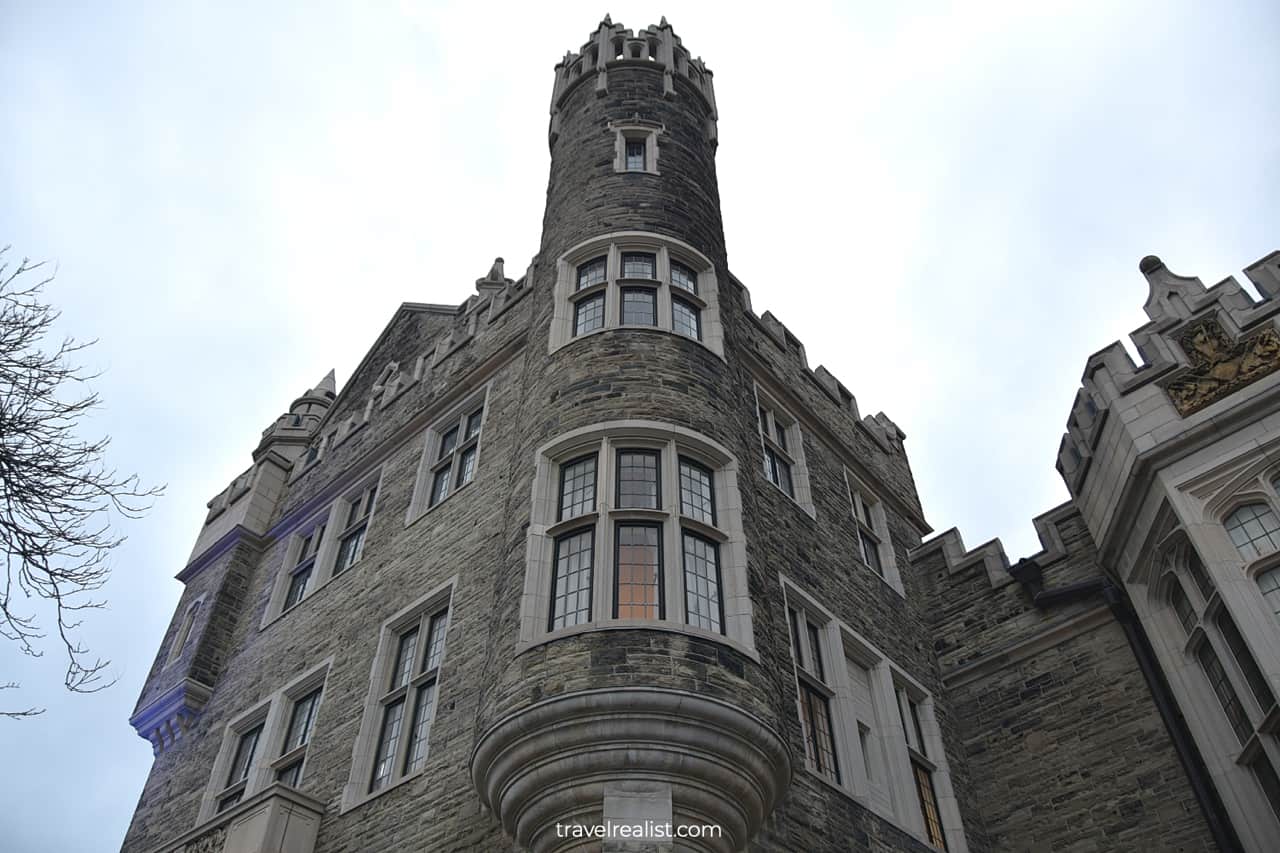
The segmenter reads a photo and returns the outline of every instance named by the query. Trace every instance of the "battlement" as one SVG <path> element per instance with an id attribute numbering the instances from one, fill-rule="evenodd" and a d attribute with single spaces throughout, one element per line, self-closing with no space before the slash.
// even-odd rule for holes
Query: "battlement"
<path id="1" fill-rule="evenodd" d="M 553 144 L 559 132 L 559 114 L 566 95 L 586 79 L 593 78 L 595 92 L 601 96 L 608 91 L 608 69 L 626 65 L 652 68 L 663 75 L 663 97 L 676 97 L 675 80 L 677 76 L 687 79 L 709 108 L 711 115 L 708 125 L 709 139 L 715 141 L 717 116 L 712 74 L 700 57 L 694 59 L 663 16 L 658 26 L 650 26 L 635 33 L 619 24 L 614 24 L 607 14 L 596 30 L 576 53 L 569 50 L 555 68 L 555 80 L 551 105 L 550 140 Z"/>
<path id="2" fill-rule="evenodd" d="M 1107 453 L 1101 444 L 1109 420 L 1118 417 L 1117 426 L 1128 433 L 1132 446 L 1128 451 L 1142 453 L 1192 427 L 1236 391 L 1280 369 L 1280 337 L 1274 324 L 1280 305 L 1280 251 L 1273 252 L 1243 270 L 1262 298 L 1255 301 L 1232 275 L 1208 288 L 1198 278 L 1175 275 L 1157 256 L 1144 257 L 1138 267 L 1148 282 L 1149 293 L 1143 308 L 1150 321 L 1129 335 L 1143 362 L 1137 365 L 1118 341 L 1090 356 L 1060 444 L 1057 466 L 1073 496 L 1080 495 L 1096 459 Z"/>

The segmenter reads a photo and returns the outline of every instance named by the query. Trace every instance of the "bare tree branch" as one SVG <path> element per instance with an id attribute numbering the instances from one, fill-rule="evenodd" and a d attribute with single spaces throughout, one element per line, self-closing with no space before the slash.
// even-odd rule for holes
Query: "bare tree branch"
<path id="1" fill-rule="evenodd" d="M 109 578 L 108 555 L 125 540 L 110 530 L 112 514 L 134 519 L 146 512 L 163 488 L 142 486 L 136 475 L 122 475 L 102 462 L 110 438 L 87 442 L 77 436 L 81 419 L 100 402 L 86 384 L 98 375 L 88 373 L 72 359 L 93 343 L 66 338 L 53 347 L 45 342 L 60 314 L 40 300 L 54 276 L 24 258 L 11 272 L 6 247 L 0 250 L 0 556 L 4 563 L 4 577 L 0 592 L 0 637 L 15 644 L 22 653 L 35 658 L 44 655 L 39 641 L 47 637 L 33 608 L 41 601 L 52 602 L 54 632 L 68 662 L 63 684 L 73 692 L 97 692 L 113 683 L 102 680 L 107 661 L 94 658 L 73 634 L 80 625 L 79 612 L 104 606 L 94 595 Z M 0 713 L 1 717 L 20 718 L 42 713 L 36 709 Z M 15 689 L 16 683 L 5 683 L 0 689 Z"/>

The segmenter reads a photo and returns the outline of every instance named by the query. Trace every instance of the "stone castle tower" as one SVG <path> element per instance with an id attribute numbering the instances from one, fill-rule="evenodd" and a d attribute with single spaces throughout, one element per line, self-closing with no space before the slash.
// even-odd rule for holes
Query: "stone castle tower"
<path id="1" fill-rule="evenodd" d="M 1262 441 L 1279 352 L 1270 301 L 1255 307 L 1237 286 L 1207 291 L 1151 262 L 1153 322 L 1144 339 L 1154 366 L 1136 369 L 1117 347 L 1093 357 L 1059 462 L 1075 499 L 1037 519 L 1046 550 L 1011 567 L 997 541 L 967 552 L 954 530 L 930 540 L 899 427 L 885 415 L 861 416 L 855 399 L 771 313 L 755 314 L 745 287 L 729 272 L 716 181 L 717 114 L 711 73 L 666 23 L 633 32 L 608 20 L 556 66 L 549 133 L 551 166 L 540 250 L 520 279 L 507 278 L 500 258 L 461 305 L 403 304 L 338 394 L 332 372 L 262 433 L 250 468 L 214 499 L 181 579 L 186 587 L 131 721 L 157 755 L 123 848 L 131 853 L 333 853 L 358 850 L 741 851 L 1120 849 L 1261 849 L 1280 832 L 1274 812 L 1275 707 L 1214 705 L 1224 690 L 1280 689 L 1280 634 L 1260 588 L 1220 546 L 1198 570 L 1212 587 L 1188 586 L 1198 640 L 1181 649 L 1164 635 L 1170 575 L 1187 565 L 1206 521 L 1180 514 L 1189 496 L 1247 487 L 1248 499 L 1218 501 L 1228 513 L 1276 502 Z M 1229 450 L 1210 451 L 1228 401 L 1242 409 Z M 1188 487 L 1166 479 L 1182 429 L 1199 436 L 1186 445 Z M 1279 279 L 1274 254 L 1254 279 L 1269 300 Z M 1218 649 L 1218 669 L 1188 674 L 1202 647 Z"/>

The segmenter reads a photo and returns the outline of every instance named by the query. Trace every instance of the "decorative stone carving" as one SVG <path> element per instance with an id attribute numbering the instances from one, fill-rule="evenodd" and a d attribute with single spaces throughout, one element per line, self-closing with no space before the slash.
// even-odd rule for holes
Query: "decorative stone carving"
<path id="1" fill-rule="evenodd" d="M 1194 413 L 1280 368 L 1280 335 L 1270 326 L 1235 341 L 1227 334 L 1216 319 L 1209 318 L 1187 327 L 1176 339 L 1190 361 L 1190 367 L 1168 382 L 1165 389 L 1179 414 L 1184 417 Z"/>

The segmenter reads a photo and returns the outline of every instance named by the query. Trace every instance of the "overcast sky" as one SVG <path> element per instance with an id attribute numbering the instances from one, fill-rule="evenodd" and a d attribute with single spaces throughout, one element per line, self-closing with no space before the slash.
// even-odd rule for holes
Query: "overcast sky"
<path id="1" fill-rule="evenodd" d="M 55 648 L 35 665 L 0 647 L 0 679 L 24 682 L 4 703 L 47 706 L 41 719 L 0 723 L 0 847 L 17 852 L 116 850 L 152 760 L 150 748 L 126 723 L 180 592 L 177 580 L 211 497 L 247 466 L 259 432 L 332 366 L 343 383 L 400 301 L 461 303 L 498 254 L 518 276 L 537 248 L 547 176 L 546 128 L 555 61 L 584 42 L 603 13 L 636 30 L 666 14 L 687 47 L 713 68 L 720 113 L 718 167 L 731 270 L 751 289 L 756 311 L 771 310 L 857 397 L 863 413 L 886 412 L 903 428 L 927 517 L 937 531 L 958 525 L 970 547 L 999 535 L 1014 559 L 1039 549 L 1029 518 L 1066 499 L 1053 461 L 1086 357 L 1144 322 L 1140 256 L 1159 253 L 1173 271 L 1215 283 L 1280 245 L 1280 6 L 1274 3 L 1072 1 L 992 4 L 866 3 L 686 6 L 456 3 L 150 4 L 0 2 L 0 245 L 60 265 L 48 298 L 63 309 L 63 332 L 101 341 L 89 354 L 105 404 L 90 426 L 114 437 L 109 461 L 169 490 L 114 557 L 109 609 L 86 620 L 84 640 L 111 661 L 116 686 L 89 698 L 65 694 Z"/>

